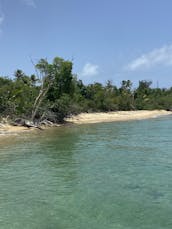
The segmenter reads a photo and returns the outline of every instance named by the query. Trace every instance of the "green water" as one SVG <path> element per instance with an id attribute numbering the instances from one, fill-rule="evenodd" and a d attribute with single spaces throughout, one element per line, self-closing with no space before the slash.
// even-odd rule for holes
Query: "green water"
<path id="1" fill-rule="evenodd" d="M 45 131 L 41 131 L 8 137 L 1 137 L 0 144 L 0 229 L 97 229 L 172 229 L 172 116 L 168 117 L 141 121 L 136 121 L 113 123 L 107 123 L 56 128 Z"/>

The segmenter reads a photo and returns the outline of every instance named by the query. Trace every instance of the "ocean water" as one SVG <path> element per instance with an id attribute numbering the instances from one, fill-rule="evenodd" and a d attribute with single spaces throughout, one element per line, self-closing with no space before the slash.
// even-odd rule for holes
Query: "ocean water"
<path id="1" fill-rule="evenodd" d="M 172 229 L 172 116 L 167 117 L 138 121 L 106 123 L 95 124 L 54 128 L 44 131 L 40 131 L 30 132 L 25 134 L 15 135 L 0 138 L 0 229 Z"/>

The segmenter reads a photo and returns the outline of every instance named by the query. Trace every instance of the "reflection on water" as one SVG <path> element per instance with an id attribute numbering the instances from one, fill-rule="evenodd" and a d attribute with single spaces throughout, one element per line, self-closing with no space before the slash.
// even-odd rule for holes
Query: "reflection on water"
<path id="1" fill-rule="evenodd" d="M 172 158 L 171 152 L 172 144 L 172 129 L 170 128 L 171 122 L 171 118 L 164 118 L 150 120 L 126 122 L 97 124 L 55 128 L 44 131 L 37 131 L 20 135 L 15 135 L 9 138 L 5 138 L 0 143 L 0 228 L 4 229 L 9 228 L 19 229 L 22 228 L 45 229 L 49 228 L 68 229 L 88 229 L 86 228 L 97 229 L 113 228 L 118 229 L 144 229 L 148 228 L 153 229 L 172 228 L 172 221 L 171 217 L 172 207 L 172 185 L 171 181 L 172 171 L 171 172 Z"/>

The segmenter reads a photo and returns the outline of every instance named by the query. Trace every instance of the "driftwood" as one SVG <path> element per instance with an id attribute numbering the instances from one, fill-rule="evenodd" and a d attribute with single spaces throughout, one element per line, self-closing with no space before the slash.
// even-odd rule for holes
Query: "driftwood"
<path id="1" fill-rule="evenodd" d="M 40 126 L 32 124 L 31 122 L 27 121 L 25 121 L 23 126 L 27 127 L 28 128 L 37 128 L 41 130 L 43 130 Z"/>
<path id="2" fill-rule="evenodd" d="M 56 124 L 46 119 L 41 121 L 37 123 L 35 123 L 31 121 L 20 118 L 19 118 L 15 120 L 13 124 L 13 125 L 18 126 L 23 126 L 29 128 L 37 128 L 41 130 L 42 130 L 44 129 L 40 126 L 52 127 L 60 126 L 58 125 L 60 124 Z"/>
<path id="3" fill-rule="evenodd" d="M 4 124 L 0 123 L 0 128 L 4 128 L 6 126 Z"/>
<path id="4" fill-rule="evenodd" d="M 41 125 L 50 126 L 54 126 L 54 123 L 48 120 L 44 120 L 40 122 Z"/>
<path id="5" fill-rule="evenodd" d="M 17 119 L 16 119 L 13 124 L 13 125 L 18 126 L 23 126 L 29 128 L 37 128 L 41 130 L 43 130 L 39 125 L 35 125 L 34 123 L 24 119 L 19 119 L 21 118 Z"/>

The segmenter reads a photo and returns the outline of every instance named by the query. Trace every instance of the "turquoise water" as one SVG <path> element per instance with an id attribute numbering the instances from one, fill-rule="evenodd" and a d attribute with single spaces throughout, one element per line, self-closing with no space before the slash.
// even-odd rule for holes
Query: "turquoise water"
<path id="1" fill-rule="evenodd" d="M 172 229 L 172 116 L 168 117 L 147 120 L 113 123 L 106 123 L 66 127 L 62 127 L 45 131 L 41 131 L 7 137 L 1 137 L 0 144 L 0 229 L 42 229 Z"/>

